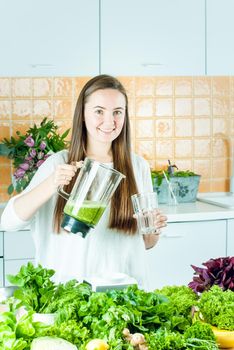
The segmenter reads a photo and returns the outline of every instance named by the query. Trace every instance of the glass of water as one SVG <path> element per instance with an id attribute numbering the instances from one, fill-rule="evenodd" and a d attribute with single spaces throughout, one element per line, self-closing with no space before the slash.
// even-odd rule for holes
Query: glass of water
<path id="1" fill-rule="evenodd" d="M 158 202 L 157 193 L 155 192 L 144 192 L 146 193 L 141 193 L 133 195 L 131 197 L 134 213 L 137 220 L 138 227 L 142 234 L 148 234 L 153 233 L 156 229 L 156 210 L 158 207 Z"/>

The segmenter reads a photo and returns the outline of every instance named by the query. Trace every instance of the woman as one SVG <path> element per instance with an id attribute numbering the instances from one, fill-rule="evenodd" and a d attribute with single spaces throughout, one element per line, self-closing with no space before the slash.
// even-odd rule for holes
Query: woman
<path id="1" fill-rule="evenodd" d="M 78 99 L 74 115 L 71 141 L 69 151 L 64 150 L 52 155 L 41 165 L 28 186 L 22 193 L 16 196 L 9 201 L 2 215 L 2 226 L 7 230 L 21 229 L 30 224 L 36 249 L 36 263 L 41 263 L 44 267 L 53 268 L 56 272 L 56 282 L 63 281 L 73 278 L 80 280 L 85 278 L 110 276 L 114 273 L 124 273 L 136 279 L 141 287 L 147 288 L 147 275 L 145 261 L 145 249 L 151 248 L 157 243 L 160 231 L 166 224 L 166 217 L 159 212 L 157 214 L 157 222 L 154 233 L 143 236 L 137 230 L 137 224 L 133 214 L 131 195 L 140 192 L 152 191 L 152 185 L 149 166 L 146 160 L 130 152 L 130 129 L 128 111 L 128 99 L 124 88 L 118 80 L 108 75 L 100 75 L 88 81 L 82 90 Z M 65 200 L 57 194 L 57 187 L 63 185 L 66 191 L 70 192 L 79 171 L 80 162 L 86 157 L 112 165 L 115 169 L 126 175 L 126 179 L 122 180 L 112 198 L 110 207 L 106 209 L 96 228 L 84 239 L 77 235 L 65 232 L 60 227 Z"/>

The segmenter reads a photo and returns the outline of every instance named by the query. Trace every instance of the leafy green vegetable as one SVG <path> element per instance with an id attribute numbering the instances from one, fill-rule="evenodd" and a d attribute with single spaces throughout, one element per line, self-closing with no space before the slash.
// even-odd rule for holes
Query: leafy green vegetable
<path id="1" fill-rule="evenodd" d="M 197 322 L 197 323 L 188 328 L 186 332 L 183 334 L 176 332 L 169 331 L 161 328 L 157 332 L 153 332 L 145 334 L 146 340 L 149 345 L 149 350 L 183 350 L 188 349 L 211 350 L 218 350 L 218 347 L 215 341 L 214 335 L 210 327 L 210 326 L 202 324 L 201 322 Z"/>
<path id="2" fill-rule="evenodd" d="M 171 349 L 176 350 L 180 350 L 187 349 L 186 342 L 182 334 L 176 332 L 172 332 L 165 329 L 161 329 L 156 332 L 150 332 L 149 334 L 145 334 L 145 339 L 146 337 L 147 344 L 149 344 L 149 350 L 156 350 L 154 349 L 161 350 L 169 350 Z"/>
<path id="3" fill-rule="evenodd" d="M 189 287 L 185 286 L 166 286 L 160 290 L 156 290 L 156 292 L 162 294 L 168 298 L 169 302 L 166 308 L 164 304 L 163 304 L 158 312 L 164 314 L 165 323 L 165 327 L 174 331 L 182 331 L 192 324 L 192 308 L 197 302 L 198 297 Z"/>
<path id="4" fill-rule="evenodd" d="M 215 342 L 215 338 L 214 334 L 210 325 L 200 321 L 196 321 L 185 331 L 184 335 L 185 339 L 190 339 L 190 342 L 192 338 L 199 339 L 199 338 L 205 340 L 210 340 L 214 342 Z"/>
<path id="5" fill-rule="evenodd" d="M 167 297 L 170 301 L 173 306 L 174 310 L 172 311 L 177 312 L 179 311 L 181 315 L 182 314 L 186 316 L 191 314 L 191 307 L 195 305 L 199 297 L 188 287 L 186 286 L 165 286 L 160 290 L 156 290 L 156 292 L 161 294 Z"/>
<path id="6" fill-rule="evenodd" d="M 14 285 L 19 287 L 21 287 L 14 292 L 14 297 L 21 301 L 21 305 L 23 305 L 30 309 L 32 309 L 37 312 L 42 312 L 51 301 L 51 299 L 54 295 L 55 285 L 51 280 L 51 277 L 56 273 L 52 270 L 43 268 L 40 264 L 36 267 L 30 262 L 27 265 L 23 265 L 17 275 L 8 275 L 7 277 L 9 282 Z"/>
<path id="7" fill-rule="evenodd" d="M 29 312 L 17 321 L 14 314 L 15 307 L 10 307 L 11 311 L 0 320 L 0 349 L 9 350 L 28 350 L 31 343 L 35 338 L 49 336 L 62 338 L 75 345 L 80 350 L 85 350 L 86 343 L 95 338 L 101 338 L 109 344 L 111 350 L 133 350 L 133 346 L 123 337 L 123 329 L 128 328 L 131 333 L 141 332 L 147 340 L 149 346 L 149 350 L 192 349 L 208 350 L 217 349 L 213 336 L 210 332 L 210 327 L 204 323 L 198 322 L 193 323 L 191 308 L 198 303 L 199 296 L 186 286 L 170 286 L 151 292 L 146 292 L 137 288 L 137 286 L 131 286 L 122 290 L 111 290 L 105 293 L 96 293 L 91 291 L 89 285 L 72 280 L 65 284 L 56 285 L 50 280 L 55 271 L 44 269 L 40 266 L 35 267 L 30 263 L 26 266 L 22 267 L 18 275 L 9 277 L 11 281 L 20 288 L 15 292 L 15 296 L 21 300 L 17 307 L 24 304 Z M 55 324 L 48 326 L 38 322 L 33 322 L 33 315 L 34 311 L 48 313 L 56 313 Z M 11 347 L 7 347 L 9 343 Z"/>
<path id="8" fill-rule="evenodd" d="M 23 338 L 19 337 L 19 339 L 17 339 L 16 328 L 17 323 L 15 315 L 11 312 L 6 312 L 1 314 L 0 315 L 0 349 L 3 350 L 22 350 L 27 348 L 27 343 Z"/>
<path id="9" fill-rule="evenodd" d="M 85 283 L 79 284 L 76 280 L 72 280 L 64 284 L 59 284 L 55 290 L 52 298 L 49 304 L 48 304 L 42 309 L 46 313 L 52 313 L 57 312 L 57 322 L 62 322 L 70 319 L 76 317 L 77 309 L 80 309 L 83 301 L 86 303 L 91 295 L 91 289 L 89 285 Z"/>
<path id="10" fill-rule="evenodd" d="M 221 329 L 230 330 L 230 331 L 234 330 L 234 292 L 230 290 L 223 291 L 220 287 L 216 286 L 212 286 L 210 290 L 203 292 L 200 297 L 198 305 L 200 311 L 203 317 L 206 322 Z"/>
<path id="11" fill-rule="evenodd" d="M 86 340 L 90 338 L 90 331 L 84 326 L 82 322 L 79 322 L 73 319 L 74 320 L 69 320 L 61 323 L 58 325 L 56 324 L 48 328 L 43 330 L 42 328 L 38 333 L 37 331 L 37 336 L 56 336 L 64 339 L 70 342 L 75 345 L 79 348 L 86 342 Z"/>

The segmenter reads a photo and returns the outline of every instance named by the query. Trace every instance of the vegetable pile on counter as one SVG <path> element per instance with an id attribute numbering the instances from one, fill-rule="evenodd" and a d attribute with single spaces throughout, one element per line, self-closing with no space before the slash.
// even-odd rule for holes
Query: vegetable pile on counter
<path id="1" fill-rule="evenodd" d="M 63 350 L 122 350 L 180 350 L 192 349 L 207 350 L 218 349 L 214 334 L 210 325 L 227 327 L 231 330 L 234 329 L 234 309 L 230 310 L 234 302 L 234 293 L 230 291 L 223 292 L 218 286 L 204 293 L 200 297 L 190 288 L 186 286 L 169 286 L 153 292 L 146 292 L 134 286 L 121 290 L 112 290 L 105 292 L 93 292 L 88 284 L 82 283 L 72 280 L 64 284 L 55 285 L 51 278 L 55 271 L 45 269 L 40 266 L 35 267 L 29 262 L 27 266 L 23 266 L 17 275 L 8 277 L 11 282 L 19 287 L 12 296 L 6 302 L 10 311 L 0 314 L 0 349 L 7 350 L 44 350 Z M 35 317 L 36 313 L 54 314 L 56 321 L 52 324 L 38 322 Z M 225 310 L 224 301 L 229 303 L 222 317 L 218 319 L 216 314 L 217 308 Z M 204 318 L 194 317 L 192 310 L 198 306 Z"/>

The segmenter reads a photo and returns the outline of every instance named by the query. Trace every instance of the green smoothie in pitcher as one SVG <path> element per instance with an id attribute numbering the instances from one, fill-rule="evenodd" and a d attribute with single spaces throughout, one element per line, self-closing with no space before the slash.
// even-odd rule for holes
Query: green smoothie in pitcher
<path id="1" fill-rule="evenodd" d="M 78 209 L 78 212 L 74 213 L 74 204 L 69 202 L 68 201 L 64 209 L 64 213 L 74 218 L 75 219 L 85 223 L 86 224 L 92 227 L 96 226 L 96 225 L 101 217 L 106 208 L 107 207 L 100 202 L 97 202 L 85 200 L 82 205 L 83 206 Z"/>

